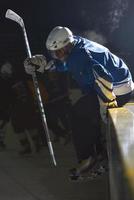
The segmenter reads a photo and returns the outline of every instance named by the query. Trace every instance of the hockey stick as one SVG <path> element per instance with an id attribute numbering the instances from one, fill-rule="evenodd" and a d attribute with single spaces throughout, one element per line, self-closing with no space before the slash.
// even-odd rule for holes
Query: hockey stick
<path id="1" fill-rule="evenodd" d="M 52 144 L 50 137 L 50 136 L 47 123 L 45 114 L 43 105 L 40 92 L 37 78 L 35 71 L 32 75 L 36 97 L 37 97 L 38 105 L 42 119 L 42 121 L 45 132 L 47 140 L 47 142 L 49 150 L 53 163 L 56 166 L 57 165 L 56 160 L 55 158 L 53 149 Z M 21 27 L 23 31 L 26 47 L 27 52 L 27 56 L 31 58 L 32 56 L 30 48 L 28 39 L 26 31 L 24 22 L 22 18 L 17 14 L 13 11 L 9 9 L 6 12 L 5 17 L 14 21 L 18 23 Z"/>

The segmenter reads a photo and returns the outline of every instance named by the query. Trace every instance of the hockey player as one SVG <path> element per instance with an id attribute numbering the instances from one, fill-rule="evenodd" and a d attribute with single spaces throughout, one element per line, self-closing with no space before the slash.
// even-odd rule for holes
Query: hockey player
<path id="1" fill-rule="evenodd" d="M 56 26 L 50 33 L 46 41 L 46 47 L 50 55 L 52 60 L 46 66 L 46 62 L 44 62 L 46 58 L 42 55 L 36 55 L 31 58 L 27 58 L 24 62 L 25 72 L 31 75 L 35 70 L 43 73 L 45 69 L 50 71 L 54 70 L 60 72 L 66 71 L 70 72 L 82 91 L 82 97 L 78 100 L 74 106 L 72 114 L 73 135 L 73 140 L 77 156 L 78 162 L 78 166 L 70 171 L 72 178 L 76 178 L 80 176 L 86 168 L 91 168 L 95 161 L 95 153 L 94 148 L 96 145 L 96 151 L 99 153 L 101 150 L 100 140 L 101 136 L 101 129 L 100 125 L 101 119 L 101 115 L 105 123 L 107 119 L 106 114 L 107 108 L 111 108 L 123 106 L 127 102 L 130 100 L 133 89 L 133 83 L 130 71 L 127 66 L 122 59 L 112 53 L 111 53 L 109 49 L 97 43 L 81 37 L 73 35 L 72 31 L 66 27 Z"/>
<path id="2" fill-rule="evenodd" d="M 71 128 L 69 118 L 69 112 L 71 107 L 71 103 L 69 98 L 68 83 L 68 74 L 65 72 L 61 73 L 53 72 L 48 72 L 42 77 L 43 76 L 38 76 L 39 87 L 40 89 L 42 99 L 44 107 L 45 107 L 45 111 L 48 127 L 53 133 L 54 139 L 55 142 L 59 142 L 61 137 L 64 141 L 64 145 L 68 143 L 70 139 Z M 30 87 L 30 91 L 31 91 L 35 100 L 36 103 L 36 97 L 35 92 L 33 86 L 32 80 L 31 80 L 29 81 L 28 82 Z M 41 134 L 44 139 L 44 133 L 42 129 L 43 134 Z"/>
<path id="3" fill-rule="evenodd" d="M 11 106 L 13 99 L 12 91 L 11 86 L 11 81 L 10 79 L 11 75 L 11 69 L 12 67 L 10 63 L 9 62 L 5 62 L 1 61 L 0 65 L 0 91 L 1 95 L 0 100 L 0 150 L 6 149 L 4 148 L 6 147 L 5 142 L 6 126 L 9 121 L 10 116 Z"/>
<path id="4" fill-rule="evenodd" d="M 27 78 L 22 74 L 16 73 L 16 67 L 15 63 L 14 66 L 11 61 L 5 61 L 5 59 L 2 63 L 0 70 L 0 83 L 1 83 L 0 87 L 1 95 L 2 93 L 0 100 L 1 105 L 0 108 L 0 118 L 2 121 L 0 128 L 0 147 L 4 146 L 5 127 L 6 123 L 10 120 L 13 128 L 18 138 L 21 145 L 21 149 L 19 153 L 22 155 L 28 154 L 32 153 L 33 150 L 37 152 L 39 152 L 40 148 L 40 138 L 39 131 L 37 131 L 41 125 L 40 119 L 36 110 L 36 106 L 35 105 L 30 91 L 28 87 L 27 80 Z M 30 136 L 34 148 L 32 149 L 31 143 L 30 143 L 28 138 L 29 138 Z"/>

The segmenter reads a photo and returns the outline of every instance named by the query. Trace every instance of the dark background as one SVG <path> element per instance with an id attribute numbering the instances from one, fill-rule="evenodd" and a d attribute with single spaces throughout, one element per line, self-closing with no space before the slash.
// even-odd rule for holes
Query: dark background
<path id="1" fill-rule="evenodd" d="M 125 59 L 134 74 L 134 63 L 133 59 L 134 51 L 134 0 L 66 0 L 29 0 L 25 1 L 7 0 L 1 0 L 0 7 L 0 61 L 11 59 L 19 65 L 22 65 L 24 60 L 26 56 L 26 53 L 23 35 L 21 29 L 18 24 L 8 19 L 5 19 L 5 13 L 8 8 L 12 9 L 14 11 L 22 17 L 25 23 L 26 28 L 31 48 L 33 54 L 45 52 L 45 41 L 47 36 L 49 32 L 53 27 L 58 25 L 67 26 L 72 29 L 74 33 L 86 36 L 91 39 L 95 40 L 105 45 L 111 49 L 115 53 Z"/>

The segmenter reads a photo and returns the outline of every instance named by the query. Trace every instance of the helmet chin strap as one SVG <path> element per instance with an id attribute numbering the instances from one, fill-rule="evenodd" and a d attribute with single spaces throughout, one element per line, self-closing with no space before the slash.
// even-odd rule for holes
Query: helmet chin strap
<path id="1" fill-rule="evenodd" d="M 52 58 L 62 61 L 65 61 L 69 54 L 70 53 L 66 54 L 65 55 L 61 57 L 54 55 L 53 54 Z"/>
<path id="2" fill-rule="evenodd" d="M 63 59 L 64 61 L 65 54 L 66 54 L 64 50 L 65 49 L 59 49 L 61 50 L 51 51 L 50 51 L 52 58 L 57 59 L 62 61 Z"/>
<path id="3" fill-rule="evenodd" d="M 71 52 L 74 45 L 74 44 L 69 43 L 67 46 L 61 49 L 55 51 L 51 51 L 51 56 L 55 59 L 57 59 L 61 61 L 65 61 L 67 57 L 68 57 Z"/>

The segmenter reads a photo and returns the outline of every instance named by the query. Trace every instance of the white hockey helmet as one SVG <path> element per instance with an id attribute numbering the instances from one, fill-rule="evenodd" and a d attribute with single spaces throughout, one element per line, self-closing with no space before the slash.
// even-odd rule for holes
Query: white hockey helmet
<path id="1" fill-rule="evenodd" d="M 8 61 L 4 63 L 1 67 L 0 72 L 3 74 L 12 74 L 12 66 Z"/>
<path id="2" fill-rule="evenodd" d="M 0 76 L 4 78 L 10 78 L 11 77 L 13 72 L 13 68 L 10 62 L 6 61 L 8 62 L 6 62 L 1 66 L 0 71 Z"/>
<path id="3" fill-rule="evenodd" d="M 46 41 L 46 48 L 51 51 L 60 50 L 58 49 L 64 48 L 67 44 L 72 43 L 73 43 L 74 39 L 73 36 L 73 32 L 72 34 L 71 30 L 66 27 L 57 26 L 53 29 L 52 30 L 48 36 L 48 37 Z"/>

